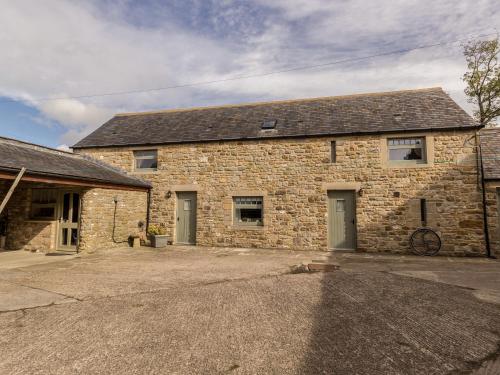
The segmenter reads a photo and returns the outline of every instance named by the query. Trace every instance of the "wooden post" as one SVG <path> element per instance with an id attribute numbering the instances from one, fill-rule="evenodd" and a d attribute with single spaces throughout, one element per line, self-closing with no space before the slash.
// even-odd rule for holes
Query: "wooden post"
<path id="1" fill-rule="evenodd" d="M 26 168 L 22 167 L 19 173 L 10 188 L 2 202 L 0 206 L 0 215 L 7 204 L 15 189 L 20 181 L 26 170 Z"/>

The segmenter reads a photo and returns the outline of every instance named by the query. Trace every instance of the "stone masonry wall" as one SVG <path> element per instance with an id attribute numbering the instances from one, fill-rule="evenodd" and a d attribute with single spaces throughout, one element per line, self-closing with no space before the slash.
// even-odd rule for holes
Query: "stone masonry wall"
<path id="1" fill-rule="evenodd" d="M 498 204 L 499 204 L 500 185 L 500 181 L 492 182 L 486 182 L 486 192 L 488 220 L 489 233 L 491 250 L 492 255 L 500 258 L 500 214 L 498 210 L 499 208 Z"/>
<path id="2" fill-rule="evenodd" d="M 133 191 L 93 188 L 85 191 L 82 196 L 82 209 L 80 227 L 80 240 L 79 247 L 80 251 L 91 252 L 98 249 L 123 246 L 127 246 L 128 236 L 142 233 L 139 227 L 139 222 L 143 222 L 145 231 L 147 204 L 147 193 L 144 191 Z M 116 206 L 116 217 L 114 220 L 115 208 L 114 197 L 118 199 Z M 113 236 L 113 226 L 115 222 L 114 239 Z"/>
<path id="3" fill-rule="evenodd" d="M 429 152 L 429 165 L 409 168 L 388 166 L 386 160 L 386 137 L 377 135 L 296 139 L 237 141 L 168 145 L 158 147 L 159 168 L 157 172 L 141 173 L 133 171 L 133 147 L 79 150 L 98 159 L 126 170 L 153 183 L 151 211 L 151 223 L 165 224 L 175 241 L 175 219 L 176 191 L 197 191 L 197 243 L 201 245 L 320 250 L 327 250 L 327 190 L 336 184 L 347 183 L 359 185 L 363 194 L 356 194 L 357 236 L 357 249 L 361 251 L 403 253 L 409 250 L 408 240 L 411 233 L 421 225 L 419 203 L 421 198 L 426 198 L 428 207 L 428 225 L 438 231 L 443 241 L 442 253 L 457 255 L 485 255 L 480 189 L 473 131 L 449 131 L 426 133 Z M 245 194 L 264 196 L 264 226 L 255 228 L 242 228 L 232 224 L 232 195 Z M 337 163 L 330 163 L 330 143 L 334 139 L 337 143 Z M 410 133 L 390 136 L 411 136 Z"/>
<path id="4" fill-rule="evenodd" d="M 49 252 L 55 250 L 57 225 L 57 221 L 38 221 L 30 219 L 31 188 L 36 187 L 47 187 L 47 185 L 26 183 L 20 182 L 8 203 L 3 213 L 7 218 L 8 222 L 6 248 L 12 250 L 25 249 L 23 250 Z M 11 185 L 13 180 L 4 180 L 0 182 L 0 202 L 2 201 Z"/>

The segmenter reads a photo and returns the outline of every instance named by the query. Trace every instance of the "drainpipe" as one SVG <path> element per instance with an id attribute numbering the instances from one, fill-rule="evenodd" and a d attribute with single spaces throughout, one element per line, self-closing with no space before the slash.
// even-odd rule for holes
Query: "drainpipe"
<path id="1" fill-rule="evenodd" d="M 149 226 L 150 222 L 150 214 L 151 196 L 151 188 L 149 188 L 147 194 L 147 205 L 146 222 L 146 233 L 148 233 Z"/>
<path id="2" fill-rule="evenodd" d="M 475 143 L 477 143 L 479 160 L 480 165 L 481 181 L 482 198 L 483 212 L 483 218 L 485 239 L 487 258 L 497 258 L 491 255 L 491 247 L 490 243 L 488 222 L 487 207 L 486 191 L 484 175 L 484 168 L 480 138 L 479 132 L 475 133 L 480 140 Z"/>

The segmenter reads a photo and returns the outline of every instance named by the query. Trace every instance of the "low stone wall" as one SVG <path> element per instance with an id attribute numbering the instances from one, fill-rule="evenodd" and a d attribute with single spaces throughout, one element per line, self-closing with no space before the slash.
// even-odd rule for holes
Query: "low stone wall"
<path id="1" fill-rule="evenodd" d="M 82 195 L 82 208 L 80 226 L 80 238 L 79 247 L 80 251 L 91 252 L 98 249 L 125 246 L 130 235 L 139 235 L 144 236 L 147 213 L 147 193 L 144 191 L 131 191 L 94 188 L 85 191 Z M 140 222 L 144 224 L 143 229 L 138 226 Z M 115 205 L 115 198 L 118 200 Z"/>
<path id="2" fill-rule="evenodd" d="M 500 181 L 494 182 L 486 182 L 486 192 L 488 221 L 488 225 L 490 241 L 491 251 L 493 256 L 500 257 L 500 214 L 498 210 L 499 208 Z"/>

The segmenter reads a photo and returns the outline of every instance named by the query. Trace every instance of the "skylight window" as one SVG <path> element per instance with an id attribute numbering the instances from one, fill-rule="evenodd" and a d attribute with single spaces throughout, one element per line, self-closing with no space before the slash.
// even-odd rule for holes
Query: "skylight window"
<path id="1" fill-rule="evenodd" d="M 270 129 L 274 129 L 276 127 L 277 121 L 278 120 L 266 120 L 262 122 L 261 129 L 266 130 Z"/>

